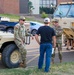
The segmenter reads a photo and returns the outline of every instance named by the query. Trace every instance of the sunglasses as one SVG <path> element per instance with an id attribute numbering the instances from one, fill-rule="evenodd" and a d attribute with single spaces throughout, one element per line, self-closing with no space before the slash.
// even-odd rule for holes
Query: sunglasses
<path id="1" fill-rule="evenodd" d="M 19 20 L 26 21 L 22 19 L 21 19 Z"/>
<path id="2" fill-rule="evenodd" d="M 21 21 L 26 21 L 24 20 L 23 20 Z"/>

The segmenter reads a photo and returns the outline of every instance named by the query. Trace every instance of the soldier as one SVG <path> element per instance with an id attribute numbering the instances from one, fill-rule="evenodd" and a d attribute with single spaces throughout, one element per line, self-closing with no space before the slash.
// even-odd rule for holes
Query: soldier
<path id="1" fill-rule="evenodd" d="M 53 25 L 52 27 L 54 28 L 56 35 L 56 46 L 58 50 L 58 54 L 60 61 L 61 64 L 62 60 L 62 31 L 63 31 L 61 27 L 59 26 L 58 21 L 57 19 L 56 19 L 52 21 Z M 53 53 L 52 56 L 52 62 L 54 65 L 55 52 L 56 48 L 55 48 Z"/>
<path id="2" fill-rule="evenodd" d="M 70 38 L 68 38 L 67 41 L 67 48 L 65 49 L 70 50 L 69 47 L 71 46 L 72 51 L 73 50 L 74 44 L 74 40 Z"/>
<path id="3" fill-rule="evenodd" d="M 15 25 L 14 30 L 14 38 L 16 39 L 14 39 L 17 46 L 18 46 L 20 54 L 21 54 L 20 65 L 20 67 L 24 67 L 25 69 L 26 65 L 26 55 L 25 42 L 25 27 L 24 23 L 25 21 L 25 17 L 20 17 L 19 22 L 19 23 Z"/>

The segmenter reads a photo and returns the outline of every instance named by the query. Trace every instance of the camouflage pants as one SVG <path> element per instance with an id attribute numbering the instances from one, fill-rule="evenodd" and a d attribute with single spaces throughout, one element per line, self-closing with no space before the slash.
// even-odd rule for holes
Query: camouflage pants
<path id="1" fill-rule="evenodd" d="M 27 53 L 25 48 L 25 44 L 22 44 L 20 41 L 16 40 L 15 41 L 15 42 L 19 49 L 20 55 L 21 53 L 20 62 L 22 61 L 26 61 L 26 53 Z"/>
<path id="2" fill-rule="evenodd" d="M 62 44 L 61 43 L 57 43 L 58 55 L 60 60 L 62 60 Z M 55 53 L 56 49 L 55 47 L 54 52 L 52 55 L 52 56 L 53 61 L 55 57 Z"/>

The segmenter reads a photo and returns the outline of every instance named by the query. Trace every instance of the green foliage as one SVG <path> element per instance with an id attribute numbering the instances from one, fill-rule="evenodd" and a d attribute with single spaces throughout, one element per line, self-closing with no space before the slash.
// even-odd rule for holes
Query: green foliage
<path id="1" fill-rule="evenodd" d="M 33 5 L 31 1 L 28 2 L 29 9 L 34 9 Z"/>
<path id="2" fill-rule="evenodd" d="M 44 18 L 48 17 L 48 13 L 47 15 L 44 11 L 41 15 L 42 18 Z"/>
<path id="3" fill-rule="evenodd" d="M 29 13 L 32 14 L 32 10 L 34 9 L 33 5 L 31 1 L 28 2 L 29 9 Z"/>
<path id="4" fill-rule="evenodd" d="M 14 22 L 18 21 L 19 17 L 20 19 L 20 16 L 13 14 L 0 14 L 1 17 L 6 17 L 10 18 L 11 21 L 16 21 Z M 31 20 L 35 21 L 35 19 L 31 18 L 27 18 L 26 16 L 26 20 L 30 21 Z"/>
<path id="5" fill-rule="evenodd" d="M 1 17 L 7 17 L 15 19 L 19 19 L 20 16 L 12 14 L 0 14 Z"/>
<path id="6" fill-rule="evenodd" d="M 44 7 L 40 7 L 40 13 L 44 12 L 48 14 L 53 14 L 55 9 L 56 8 L 50 8 Z"/>
<path id="7" fill-rule="evenodd" d="M 35 67 L 21 68 L 9 69 L 0 69 L 0 75 L 74 75 L 74 62 L 69 62 L 71 63 L 63 63 L 55 64 L 51 64 L 51 67 L 50 72 L 46 73 L 45 74 L 44 69 L 45 65 L 40 71 L 37 67 Z"/>
<path id="8" fill-rule="evenodd" d="M 9 69 L 0 69 L 0 75 L 74 75 L 74 62 L 71 62 L 67 63 L 63 63 L 55 64 L 51 64 L 51 67 L 50 72 L 46 73 L 45 74 L 44 69 L 45 65 L 40 71 L 37 67 L 35 67 L 21 68 Z"/>

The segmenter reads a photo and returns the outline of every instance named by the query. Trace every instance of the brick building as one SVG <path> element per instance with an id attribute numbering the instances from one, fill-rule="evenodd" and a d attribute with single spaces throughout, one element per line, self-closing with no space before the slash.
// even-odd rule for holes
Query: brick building
<path id="1" fill-rule="evenodd" d="M 58 5 L 59 3 L 63 2 L 67 2 L 74 1 L 74 0 L 56 0 Z"/>
<path id="2" fill-rule="evenodd" d="M 62 2 L 69 2 L 74 1 L 74 0 L 40 0 L 40 7 L 49 7 L 50 9 L 51 5 L 51 4 L 56 5 L 57 5 Z"/>
<path id="3" fill-rule="evenodd" d="M 4 0 L 0 0 L 0 13 L 4 14 L 2 13 L 9 14 L 28 14 L 29 13 L 29 9 L 28 4 L 29 0 Z M 60 2 L 67 2 L 74 1 L 74 0 L 35 0 L 37 1 L 33 0 L 30 0 L 32 2 L 35 9 L 33 10 L 33 14 L 39 14 L 40 10 L 39 11 L 39 7 L 45 7 L 50 8 L 52 2 L 54 5 L 58 5 Z"/>
<path id="4" fill-rule="evenodd" d="M 53 5 L 55 8 L 59 3 L 64 2 L 70 2 L 74 1 L 74 0 L 40 0 L 40 13 L 44 12 L 48 14 L 51 13 L 49 14 L 53 14 L 54 10 L 55 9 L 51 9 Z"/>
<path id="5" fill-rule="evenodd" d="M 24 13 L 28 13 L 28 0 L 0 0 L 0 13 L 4 14 L 3 13 L 9 14 L 7 13 L 12 14 L 18 14 L 22 13 L 20 14 Z"/>

